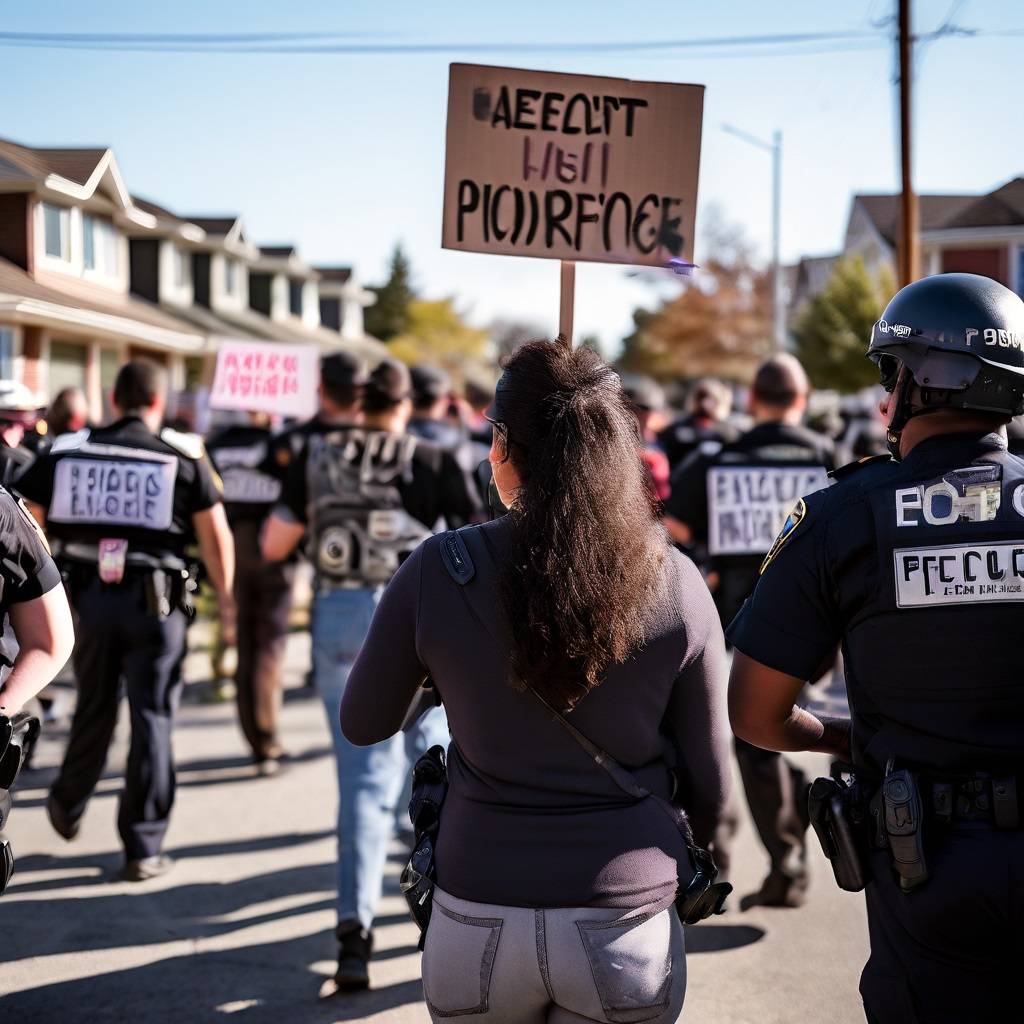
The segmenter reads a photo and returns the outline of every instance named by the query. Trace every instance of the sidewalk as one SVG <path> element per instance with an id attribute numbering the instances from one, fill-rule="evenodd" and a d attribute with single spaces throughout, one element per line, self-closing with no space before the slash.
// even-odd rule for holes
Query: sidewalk
<path id="1" fill-rule="evenodd" d="M 401 857 L 396 848 L 378 926 L 371 992 L 353 997 L 332 996 L 335 783 L 328 734 L 320 703 L 311 691 L 299 689 L 308 663 L 308 636 L 296 633 L 289 642 L 283 737 L 294 760 L 279 777 L 254 778 L 236 723 L 233 705 L 199 704 L 199 686 L 188 686 L 176 736 L 179 790 L 167 848 L 179 863 L 167 877 L 140 886 L 107 881 L 121 863 L 115 824 L 119 771 L 126 753 L 127 715 L 123 710 L 111 763 L 76 841 L 67 845 L 54 834 L 45 818 L 45 795 L 62 750 L 64 733 L 49 731 L 41 742 L 34 769 L 22 778 L 9 833 L 17 856 L 17 872 L 0 904 L 0 1019 L 16 1024 L 185 1024 L 234 1020 L 244 1024 L 326 1024 L 337 1021 L 425 1022 L 415 933 L 396 888 Z M 862 898 L 838 891 L 823 859 L 817 854 L 808 904 L 799 911 L 764 910 L 738 911 L 688 930 L 688 992 L 683 1019 L 708 1024 L 797 1024 L 827 1019 L 832 1024 L 860 1024 L 863 1019 L 856 982 L 868 948 Z M 747 819 L 739 835 L 734 882 L 738 897 L 757 889 L 766 866 Z M 205 679 L 209 672 L 206 655 L 196 651 L 185 666 L 188 679 Z"/>

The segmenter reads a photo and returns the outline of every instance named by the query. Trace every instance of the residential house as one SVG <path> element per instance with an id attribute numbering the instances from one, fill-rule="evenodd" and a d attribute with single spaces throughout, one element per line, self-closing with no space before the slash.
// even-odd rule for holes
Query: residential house
<path id="1" fill-rule="evenodd" d="M 319 274 L 319 301 L 321 326 L 339 332 L 346 340 L 357 341 L 365 336 L 363 309 L 377 301 L 374 293 L 362 287 L 355 279 L 351 267 L 325 266 L 315 266 L 314 270 Z"/>
<path id="2" fill-rule="evenodd" d="M 925 194 L 918 197 L 922 273 L 926 276 L 946 272 L 968 272 L 992 277 L 1024 297 L 1024 178 L 1018 177 L 987 194 Z M 886 264 L 895 272 L 900 196 L 893 194 L 861 194 L 853 197 L 841 255 L 860 255 L 870 270 Z M 828 275 L 821 273 L 836 256 L 800 260 L 790 308 L 795 311 L 800 303 L 823 287 Z"/>
<path id="3" fill-rule="evenodd" d="M 179 379 L 185 356 L 204 350 L 205 338 L 186 321 L 131 294 L 128 233 L 156 230 L 157 218 L 133 204 L 111 150 L 104 148 L 58 149 L 27 147 L 0 138 L 0 377 L 19 380 L 41 395 L 50 395 L 68 384 L 83 387 L 97 416 L 120 364 L 134 355 L 145 354 L 165 363 Z"/>

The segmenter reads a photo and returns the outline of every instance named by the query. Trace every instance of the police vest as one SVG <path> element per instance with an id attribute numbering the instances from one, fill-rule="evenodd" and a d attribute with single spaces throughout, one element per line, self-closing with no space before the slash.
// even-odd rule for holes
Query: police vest
<path id="1" fill-rule="evenodd" d="M 714 558 L 725 556 L 763 556 L 771 548 L 796 500 L 829 485 L 827 471 L 814 450 L 792 444 L 780 443 L 746 451 L 720 450 L 707 472 L 708 526 L 708 552 Z"/>
<path id="2" fill-rule="evenodd" d="M 399 483 L 411 484 L 417 439 L 413 436 L 351 429 L 309 437 L 306 468 L 309 509 L 309 556 L 323 584 L 375 586 L 389 582 L 403 560 L 432 532 L 405 510 Z"/>
<path id="3" fill-rule="evenodd" d="M 260 469 L 266 464 L 269 448 L 269 439 L 241 446 L 216 447 L 213 452 L 222 481 L 223 499 L 226 503 L 244 505 L 267 505 L 275 503 L 281 495 L 281 481 Z"/>
<path id="4" fill-rule="evenodd" d="M 48 522 L 68 527 L 111 527 L 162 533 L 171 528 L 173 521 L 175 485 L 180 462 L 176 455 L 127 446 L 98 443 L 91 440 L 91 431 L 86 429 L 74 434 L 61 435 L 54 443 L 50 454 L 60 457 L 55 460 L 52 496 L 47 515 Z"/>
<path id="5" fill-rule="evenodd" d="M 972 771 L 1024 766 L 1024 679 L 1021 650 L 1024 615 L 1024 460 L 995 448 L 975 443 L 961 460 L 938 469 L 934 460 L 915 470 L 905 462 L 865 489 L 878 558 L 873 567 L 851 557 L 838 576 L 840 609 L 844 617 L 847 683 L 855 719 L 864 723 L 865 759 L 881 770 L 890 756 L 918 765 Z M 843 566 L 841 529 L 830 545 Z"/>

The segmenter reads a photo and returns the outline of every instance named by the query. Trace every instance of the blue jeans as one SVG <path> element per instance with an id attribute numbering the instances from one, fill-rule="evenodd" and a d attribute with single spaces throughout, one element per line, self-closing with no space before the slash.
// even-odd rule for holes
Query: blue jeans
<path id="1" fill-rule="evenodd" d="M 336 755 L 339 793 L 338 832 L 338 922 L 357 920 L 369 930 L 381 895 L 388 845 L 393 835 L 397 807 L 411 764 L 427 749 L 437 743 L 447 748 L 449 737 L 446 715 L 439 707 L 426 715 L 411 730 L 369 747 L 354 746 L 343 735 L 340 728 L 340 704 L 353 663 L 367 632 L 383 588 L 339 589 L 314 597 L 311 626 L 314 674 L 317 688 L 324 703 Z"/>

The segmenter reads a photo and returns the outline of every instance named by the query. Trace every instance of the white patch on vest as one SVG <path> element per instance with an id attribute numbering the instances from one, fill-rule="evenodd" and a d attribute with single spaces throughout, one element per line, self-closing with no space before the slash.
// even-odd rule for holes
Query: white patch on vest
<path id="1" fill-rule="evenodd" d="M 1022 541 L 972 545 L 907 548 L 894 550 L 894 571 L 898 608 L 910 608 L 937 605 L 1024 601 L 1024 539 Z"/>
<path id="2" fill-rule="evenodd" d="M 276 502 L 281 495 L 281 484 L 278 480 L 257 470 L 241 465 L 225 467 L 222 474 L 223 498 L 225 502 L 240 504 L 263 504 Z"/>
<path id="3" fill-rule="evenodd" d="M 135 527 L 154 530 L 167 530 L 172 524 L 174 488 L 178 465 L 176 457 L 155 454 L 148 459 L 85 459 L 71 456 L 58 460 L 55 469 L 52 500 L 47 517 L 54 522 Z"/>
<path id="4" fill-rule="evenodd" d="M 948 473 L 944 478 L 927 485 L 923 484 L 895 490 L 895 511 L 897 527 L 928 525 L 949 525 L 958 521 L 975 522 L 987 522 L 995 519 L 1001 504 L 1001 481 L 994 481 L 956 486 L 951 480 L 962 474 L 967 475 L 977 471 L 969 468 Z"/>
<path id="5" fill-rule="evenodd" d="M 709 469 L 707 480 L 709 528 L 709 552 L 713 555 L 765 554 L 771 549 L 797 499 L 822 489 L 830 484 L 826 469 L 817 466 L 797 467 L 766 466 L 727 467 L 717 466 Z"/>

